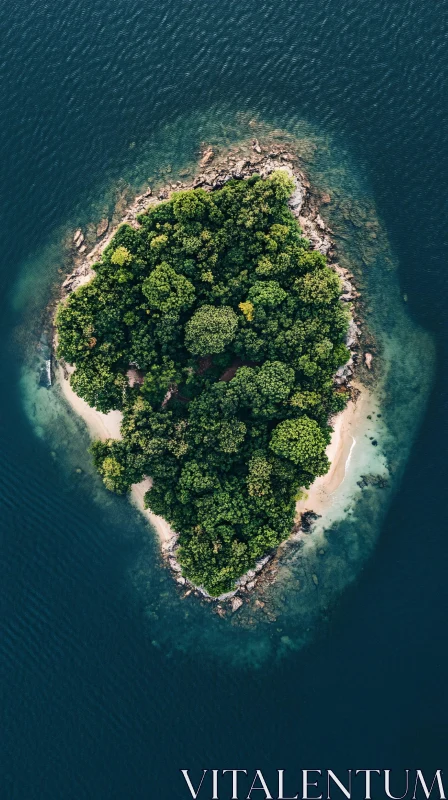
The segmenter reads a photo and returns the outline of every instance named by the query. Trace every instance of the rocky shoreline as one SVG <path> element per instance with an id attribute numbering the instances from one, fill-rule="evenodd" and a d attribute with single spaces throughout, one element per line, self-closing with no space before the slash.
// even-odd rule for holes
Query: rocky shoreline
<path id="1" fill-rule="evenodd" d="M 168 199 L 173 191 L 200 187 L 207 191 L 218 189 L 231 179 L 245 179 L 256 173 L 265 178 L 275 170 L 283 169 L 293 177 L 296 187 L 289 204 L 311 246 L 326 256 L 329 264 L 340 276 L 343 288 L 341 300 L 350 307 L 352 318 L 347 336 L 347 346 L 351 353 L 349 361 L 335 374 L 335 386 L 347 392 L 355 403 L 359 392 L 352 384 L 355 374 L 372 369 L 372 354 L 365 349 L 359 316 L 359 295 L 353 274 L 338 264 L 331 230 L 320 215 L 320 208 L 331 203 L 331 195 L 313 190 L 303 168 L 300 157 L 294 150 L 293 144 L 267 138 L 249 140 L 224 151 L 217 150 L 211 146 L 204 145 L 195 175 L 185 182 L 178 180 L 159 187 L 156 193 L 150 186 L 124 210 L 117 225 L 112 225 L 108 218 L 102 219 L 95 228 L 96 241 L 79 228 L 74 233 L 71 244 L 72 269 L 62 284 L 58 300 L 63 301 L 73 291 L 94 277 L 93 265 L 100 259 L 103 250 L 113 238 L 119 225 L 126 223 L 134 227 L 138 226 L 138 216 L 161 201 Z M 237 611 L 254 587 L 270 583 L 275 579 L 279 551 L 282 547 L 260 559 L 254 568 L 237 580 L 235 590 L 218 598 L 212 598 L 200 587 L 195 586 L 181 575 L 181 568 L 176 556 L 178 535 L 174 533 L 170 540 L 162 542 L 162 553 L 177 582 L 184 590 L 184 597 L 193 593 L 209 602 L 214 602 L 214 610 L 221 616 Z M 313 512 L 306 512 L 294 525 L 292 533 L 297 540 L 309 533 L 313 523 Z M 55 334 L 53 340 L 53 357 L 57 366 Z M 66 366 L 60 361 L 61 370 L 66 374 Z"/>

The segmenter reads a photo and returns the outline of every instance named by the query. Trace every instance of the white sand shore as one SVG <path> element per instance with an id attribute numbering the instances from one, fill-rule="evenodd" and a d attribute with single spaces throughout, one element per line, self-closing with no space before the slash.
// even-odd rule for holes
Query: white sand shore
<path id="1" fill-rule="evenodd" d="M 353 386 L 359 393 L 356 402 L 350 400 L 344 410 L 334 417 L 331 423 L 334 430 L 331 441 L 327 448 L 326 452 L 331 465 L 327 474 L 316 479 L 309 490 L 303 490 L 303 495 L 296 505 L 297 520 L 303 512 L 312 511 L 322 516 L 331 507 L 333 495 L 344 481 L 347 470 L 354 448 L 360 445 L 361 434 L 359 430 L 370 409 L 370 394 L 365 386 L 353 382 Z"/>
<path id="2" fill-rule="evenodd" d="M 99 439 L 104 440 L 109 438 L 122 439 L 120 430 L 122 414 L 119 410 L 113 410 L 106 414 L 100 412 L 92 408 L 82 399 L 78 397 L 71 387 L 69 381 L 65 376 L 62 367 L 58 366 L 57 379 L 65 399 L 73 410 L 84 420 L 92 439 Z M 167 549 L 172 542 L 176 535 L 165 520 L 144 508 L 144 495 L 151 487 L 151 478 L 146 478 L 139 483 L 133 485 L 131 492 L 131 499 L 134 504 L 147 518 L 158 534 L 162 549 Z M 74 370 L 70 366 L 65 367 L 69 373 Z"/>

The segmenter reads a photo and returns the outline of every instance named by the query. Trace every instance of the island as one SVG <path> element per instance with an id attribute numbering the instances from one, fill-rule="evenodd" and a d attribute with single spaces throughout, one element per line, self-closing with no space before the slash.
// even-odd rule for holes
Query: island
<path id="1" fill-rule="evenodd" d="M 65 282 L 66 291 L 56 314 L 57 356 L 69 376 L 71 391 L 102 415 L 118 414 L 115 436 L 98 438 L 91 445 L 92 458 L 108 490 L 126 495 L 136 483 L 145 487 L 144 506 L 176 534 L 173 562 L 181 578 L 216 598 L 228 592 L 291 535 L 307 489 L 328 472 L 332 422 L 354 395 L 347 381 L 353 372 L 354 325 L 349 305 L 355 294 L 349 280 L 325 256 L 331 246 L 327 228 L 317 212 L 302 218 L 306 179 L 277 159 L 261 155 L 255 165 L 245 162 L 196 179 L 191 186 L 160 192 L 158 199 L 139 198 L 127 220 L 94 249 L 89 261 Z M 76 246 L 84 246 L 77 231 Z M 206 151 L 202 166 L 210 159 Z"/>

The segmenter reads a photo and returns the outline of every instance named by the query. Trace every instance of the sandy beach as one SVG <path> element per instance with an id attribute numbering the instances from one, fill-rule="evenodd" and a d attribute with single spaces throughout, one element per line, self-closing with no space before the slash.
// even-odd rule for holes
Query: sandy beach
<path id="1" fill-rule="evenodd" d="M 325 451 L 330 462 L 330 468 L 327 474 L 316 479 L 309 490 L 303 490 L 303 495 L 296 505 L 296 515 L 297 521 L 302 513 L 312 511 L 322 517 L 331 506 L 333 495 L 343 482 L 355 447 L 360 446 L 361 428 L 370 409 L 370 394 L 366 388 L 353 381 L 352 386 L 359 392 L 356 401 L 350 400 L 345 409 L 333 418 L 330 423 L 333 428 L 332 440 Z"/>
<path id="2" fill-rule="evenodd" d="M 83 419 L 88 429 L 91 438 L 105 440 L 110 438 L 122 439 L 120 430 L 122 415 L 117 409 L 104 414 L 91 407 L 74 392 L 60 364 L 57 371 L 57 380 L 61 388 L 63 396 L 75 413 Z M 157 532 L 161 544 L 162 550 L 167 549 L 176 535 L 164 519 L 154 514 L 149 510 L 144 508 L 144 495 L 151 487 L 152 483 L 150 478 L 146 478 L 139 483 L 133 485 L 131 492 L 131 499 L 134 504 L 145 516 Z M 69 375 L 74 369 L 67 364 L 66 369 Z"/>

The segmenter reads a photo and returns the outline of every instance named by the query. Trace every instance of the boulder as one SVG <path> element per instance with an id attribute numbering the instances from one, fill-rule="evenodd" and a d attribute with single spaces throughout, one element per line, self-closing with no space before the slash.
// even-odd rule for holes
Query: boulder
<path id="1" fill-rule="evenodd" d="M 98 225 L 96 230 L 96 234 L 97 238 L 99 238 L 103 236 L 106 232 L 107 231 L 109 226 L 109 222 L 108 218 L 103 218 Z"/>
<path id="2" fill-rule="evenodd" d="M 212 147 L 210 145 L 205 151 L 201 159 L 199 164 L 201 168 L 205 166 L 212 160 L 214 156 L 214 152 Z"/>
<path id="3" fill-rule="evenodd" d="M 241 159 L 241 160 L 237 162 L 234 168 L 233 173 L 234 177 L 242 177 L 244 168 L 246 167 L 248 163 L 248 159 Z"/>
<path id="4" fill-rule="evenodd" d="M 302 186 L 298 183 L 295 189 L 288 202 L 289 207 L 297 216 L 300 212 L 303 204 L 304 198 L 304 194 Z"/>
<path id="5" fill-rule="evenodd" d="M 366 352 L 364 356 L 365 363 L 368 370 L 369 369 L 370 370 L 372 366 L 373 355 L 371 353 L 367 352 Z"/>
<path id="6" fill-rule="evenodd" d="M 360 330 L 356 324 L 353 319 L 350 322 L 346 337 L 346 344 L 349 349 L 353 347 L 358 343 L 358 339 L 360 332 Z"/>
<path id="7" fill-rule="evenodd" d="M 232 613 L 236 612 L 243 604 L 243 600 L 239 597 L 233 597 L 231 601 L 231 605 Z"/>

